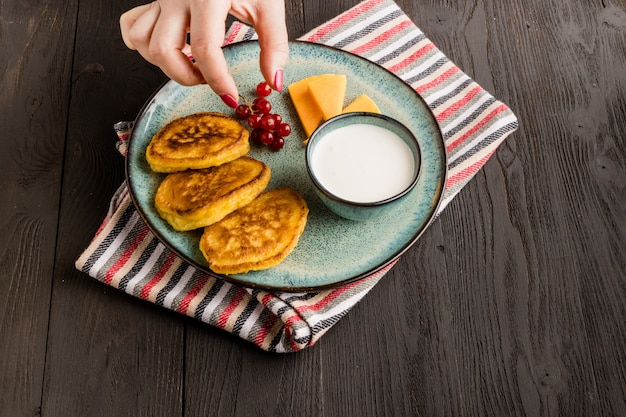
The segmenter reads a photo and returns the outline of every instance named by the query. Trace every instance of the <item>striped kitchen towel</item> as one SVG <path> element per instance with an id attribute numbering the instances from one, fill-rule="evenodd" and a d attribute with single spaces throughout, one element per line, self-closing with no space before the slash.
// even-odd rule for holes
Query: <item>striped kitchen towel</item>
<path id="1" fill-rule="evenodd" d="M 223 329 L 268 351 L 277 352 L 294 352 L 311 346 L 358 302 L 392 268 L 394 263 L 371 276 L 335 289 L 302 293 L 270 292 L 238 286 L 210 276 L 196 269 L 170 252 L 148 229 L 134 207 L 124 183 L 112 199 L 108 214 L 92 242 L 76 262 L 77 268 L 104 283 L 132 295 Z M 517 128 L 517 119 L 508 107 L 497 100 L 451 62 L 400 9 L 392 0 L 367 0 L 303 36 L 301 40 L 321 43 L 356 53 L 392 71 L 418 91 L 433 111 L 443 132 L 448 160 L 448 176 L 439 213 L 486 162 L 503 140 Z M 225 44 L 257 38 L 253 28 L 240 23 L 234 23 L 226 34 Z M 115 126 L 120 138 L 118 149 L 123 153 L 132 124 L 123 123 Z"/>

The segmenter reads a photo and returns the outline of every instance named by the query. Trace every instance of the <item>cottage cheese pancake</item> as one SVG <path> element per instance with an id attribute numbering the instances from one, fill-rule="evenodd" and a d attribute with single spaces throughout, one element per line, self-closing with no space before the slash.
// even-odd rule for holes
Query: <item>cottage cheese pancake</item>
<path id="1" fill-rule="evenodd" d="M 160 216 L 168 222 L 175 230 L 185 231 L 207 226 L 220 220 L 233 211 L 249 203 L 265 190 L 270 180 L 271 175 L 270 168 L 262 162 L 247 156 L 243 156 L 233 161 L 214 167 L 198 170 L 190 170 L 169 174 L 162 182 L 157 190 L 155 198 L 155 206 Z"/>
<path id="2" fill-rule="evenodd" d="M 295 248 L 306 225 L 308 210 L 305 200 L 296 192 L 288 187 L 265 192 L 249 204 L 237 210 L 218 222 L 206 227 L 200 241 L 200 249 L 214 272 L 228 274 L 245 273 L 249 271 L 267 269 L 280 263 Z"/>
<path id="3" fill-rule="evenodd" d="M 240 123 L 224 114 L 211 112 L 203 112 L 194 114 L 173 120 L 161 129 L 152 139 L 146 150 L 146 158 L 153 171 L 167 173 L 181 171 L 188 169 L 201 169 L 219 165 L 233 160 L 246 154 L 250 148 L 248 130 Z"/>

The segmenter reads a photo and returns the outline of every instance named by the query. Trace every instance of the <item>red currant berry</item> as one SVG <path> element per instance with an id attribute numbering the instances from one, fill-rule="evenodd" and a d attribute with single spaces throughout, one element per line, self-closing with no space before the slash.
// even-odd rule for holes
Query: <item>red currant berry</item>
<path id="1" fill-rule="evenodd" d="M 259 111 L 264 114 L 268 114 L 271 112 L 272 106 L 270 102 L 269 101 L 265 101 L 262 106 L 259 107 Z"/>
<path id="2" fill-rule="evenodd" d="M 282 116 L 279 114 L 273 114 L 272 116 L 274 119 L 277 127 L 282 121 Z"/>
<path id="3" fill-rule="evenodd" d="M 263 130 L 265 131 L 262 131 L 259 137 L 260 141 L 265 144 L 267 145 L 271 145 L 274 141 L 274 135 L 272 132 Z"/>
<path id="4" fill-rule="evenodd" d="M 264 115 L 261 120 L 260 125 L 262 129 L 270 131 L 275 129 L 276 125 L 275 120 L 271 115 Z"/>
<path id="5" fill-rule="evenodd" d="M 272 149 L 277 150 L 279 150 L 283 148 L 285 143 L 283 137 L 279 135 L 275 135 L 274 140 L 271 144 Z"/>
<path id="6" fill-rule="evenodd" d="M 284 137 L 289 136 L 289 135 L 291 132 L 291 128 L 289 124 L 285 123 L 280 123 L 276 128 L 276 130 L 277 134 Z"/>
<path id="7" fill-rule="evenodd" d="M 262 114 L 269 114 L 271 111 L 272 106 L 270 102 L 266 99 L 262 97 L 258 97 L 260 98 L 256 98 L 253 102 L 253 111 L 256 111 Z"/>
<path id="8" fill-rule="evenodd" d="M 262 116 L 258 114 L 253 114 L 248 117 L 248 125 L 252 128 L 259 128 L 261 122 Z"/>
<path id="9" fill-rule="evenodd" d="M 251 110 L 249 106 L 245 104 L 241 104 L 236 108 L 235 113 L 236 117 L 241 120 L 248 118 L 251 114 Z"/>
<path id="10" fill-rule="evenodd" d="M 263 130 L 259 128 L 254 128 L 250 134 L 250 138 L 252 142 L 257 143 L 262 143 L 260 137 L 260 136 L 263 132 Z"/>
<path id="11" fill-rule="evenodd" d="M 267 99 L 263 97 L 258 97 L 254 99 L 252 103 L 252 110 L 254 111 L 258 111 L 258 105 L 260 102 L 267 101 Z"/>
<path id="12" fill-rule="evenodd" d="M 260 82 L 256 87 L 256 91 L 257 95 L 261 97 L 265 97 L 270 95 L 272 91 L 271 87 L 265 82 Z"/>

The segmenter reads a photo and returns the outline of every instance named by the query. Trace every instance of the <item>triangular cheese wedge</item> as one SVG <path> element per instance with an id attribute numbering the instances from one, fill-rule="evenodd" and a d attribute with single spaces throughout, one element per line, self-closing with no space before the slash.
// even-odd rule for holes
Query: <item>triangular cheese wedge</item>
<path id="1" fill-rule="evenodd" d="M 344 105 L 344 101 L 347 85 L 347 80 L 345 75 L 336 75 L 334 76 L 314 80 L 308 83 L 308 88 L 309 92 L 317 104 L 322 113 L 324 120 L 327 120 L 341 113 Z"/>
<path id="2" fill-rule="evenodd" d="M 323 117 L 322 111 L 321 111 L 309 92 L 308 86 L 310 82 L 335 76 L 332 74 L 323 74 L 305 78 L 288 86 L 288 91 L 302 125 L 308 138 L 319 125 Z"/>
<path id="3" fill-rule="evenodd" d="M 343 109 L 342 113 L 361 112 L 365 112 L 376 113 L 380 114 L 381 112 L 376 104 L 370 97 L 365 94 L 362 94 L 353 101 L 347 106 Z"/>

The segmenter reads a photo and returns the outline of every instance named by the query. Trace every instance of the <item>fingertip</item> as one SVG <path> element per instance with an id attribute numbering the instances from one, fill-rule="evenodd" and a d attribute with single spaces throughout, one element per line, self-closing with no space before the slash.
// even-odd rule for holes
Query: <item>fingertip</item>
<path id="1" fill-rule="evenodd" d="M 274 90 L 281 92 L 284 86 L 284 70 L 288 55 L 288 48 L 284 52 L 282 47 L 272 46 L 260 45 L 261 49 L 260 56 L 260 67 L 263 77 Z"/>
<path id="2" fill-rule="evenodd" d="M 273 32 L 259 32 L 260 60 L 260 66 L 261 72 L 270 86 L 277 91 L 282 91 L 284 79 L 284 71 L 289 53 L 289 46 L 286 33 L 278 29 Z"/>
<path id="3" fill-rule="evenodd" d="M 238 106 L 238 102 L 234 97 L 229 94 L 220 94 L 219 96 L 226 105 L 233 109 L 237 107 Z"/>
<path id="4" fill-rule="evenodd" d="M 229 107 L 237 107 L 237 99 L 239 96 L 235 81 L 231 74 L 222 50 L 220 46 L 214 47 L 200 39 L 195 42 L 192 39 L 191 46 L 191 52 L 194 56 L 196 68 L 200 71 L 206 83 Z"/>
<path id="5" fill-rule="evenodd" d="M 273 83 L 274 81 L 274 89 L 279 92 L 282 92 L 283 88 L 284 78 L 284 71 L 283 69 L 279 69 L 275 72 Z"/>

